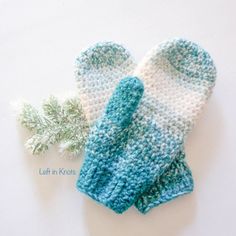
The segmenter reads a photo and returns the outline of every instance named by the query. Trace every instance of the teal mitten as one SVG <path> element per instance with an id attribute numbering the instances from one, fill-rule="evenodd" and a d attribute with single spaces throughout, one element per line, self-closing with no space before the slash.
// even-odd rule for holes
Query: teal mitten
<path id="1" fill-rule="evenodd" d="M 177 134 L 172 136 L 172 130 L 168 129 L 161 129 L 151 115 L 152 111 L 146 114 L 147 109 L 142 106 L 145 104 L 138 104 L 141 98 L 144 90 L 142 82 L 136 77 L 128 77 L 120 81 L 108 104 L 102 117 L 96 123 L 91 131 L 87 142 L 85 158 L 77 185 L 78 189 L 118 213 L 121 213 L 130 207 L 147 188 L 149 188 L 155 181 L 170 165 L 182 147 L 182 136 Z"/>

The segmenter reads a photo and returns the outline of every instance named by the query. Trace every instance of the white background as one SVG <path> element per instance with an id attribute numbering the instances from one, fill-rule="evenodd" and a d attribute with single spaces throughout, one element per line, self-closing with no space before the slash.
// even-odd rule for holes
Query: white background
<path id="1" fill-rule="evenodd" d="M 173 236 L 177 235 L 206 236 L 236 235 L 236 158 L 235 154 L 236 140 L 236 71 L 235 49 L 236 37 L 236 5 L 234 0 L 200 0 L 196 1 L 184 0 L 147 0 L 135 1 L 121 0 L 117 1 L 107 0 L 94 1 L 88 0 L 37 0 L 0 0 L 0 7 L 0 127 L 1 137 L 0 160 L 0 235 L 24 235 L 47 236 L 51 235 L 104 236 Z M 164 40 L 175 36 L 183 37 L 197 42 L 210 53 L 215 61 L 218 71 L 217 83 L 212 97 L 187 143 L 187 159 L 192 169 L 195 181 L 195 192 L 154 209 L 144 217 L 134 208 L 130 208 L 124 215 L 118 215 L 85 197 L 75 189 L 76 176 L 40 176 L 38 172 L 39 168 L 53 168 L 64 167 L 79 170 L 82 158 L 70 159 L 60 156 L 56 148 L 41 157 L 33 157 L 24 149 L 23 144 L 29 136 L 17 123 L 9 104 L 16 99 L 24 98 L 37 105 L 51 94 L 76 89 L 74 77 L 74 61 L 80 50 L 98 41 L 109 40 L 122 43 L 131 51 L 138 62 L 150 48 Z"/>

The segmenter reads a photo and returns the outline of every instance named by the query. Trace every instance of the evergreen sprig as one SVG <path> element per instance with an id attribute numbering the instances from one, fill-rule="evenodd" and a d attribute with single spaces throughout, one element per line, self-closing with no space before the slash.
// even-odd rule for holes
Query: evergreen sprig
<path id="1" fill-rule="evenodd" d="M 50 148 L 53 144 L 59 144 L 62 150 L 71 152 L 74 154 L 79 154 L 81 150 L 84 146 L 87 136 L 89 128 L 86 118 L 84 114 L 78 97 L 69 98 L 60 103 L 56 97 L 52 96 L 42 104 L 42 111 L 39 111 L 30 104 L 24 103 L 19 115 L 19 120 L 22 125 L 28 129 L 33 132 L 33 134 L 30 139 L 28 139 L 25 145 L 33 154 L 39 154 L 44 152 Z"/>

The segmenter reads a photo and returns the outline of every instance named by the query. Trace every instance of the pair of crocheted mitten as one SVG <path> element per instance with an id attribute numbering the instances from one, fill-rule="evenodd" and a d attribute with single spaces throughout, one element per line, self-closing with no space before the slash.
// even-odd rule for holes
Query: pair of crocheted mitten
<path id="1" fill-rule="evenodd" d="M 134 204 L 140 211 L 144 213 L 159 204 L 170 200 L 178 196 L 192 191 L 193 187 L 192 175 L 185 161 L 183 147 L 186 136 L 191 129 L 202 108 L 210 94 L 214 85 L 216 73 L 214 65 L 208 53 L 192 42 L 180 39 L 174 39 L 152 49 L 138 66 L 131 72 L 134 64 L 128 52 L 119 45 L 109 43 L 99 44 L 82 53 L 78 60 L 78 81 L 82 100 L 81 101 L 91 125 L 97 119 L 90 132 L 86 147 L 85 160 L 83 164 L 77 186 L 80 191 L 84 192 L 97 201 L 120 213 L 124 211 Z M 112 91 L 125 72 L 131 73 L 129 77 L 122 79 L 112 94 Z M 102 111 L 111 93 L 111 97 L 104 111 Z M 98 94 L 100 100 L 96 100 Z M 99 103 L 98 107 L 95 101 Z"/>

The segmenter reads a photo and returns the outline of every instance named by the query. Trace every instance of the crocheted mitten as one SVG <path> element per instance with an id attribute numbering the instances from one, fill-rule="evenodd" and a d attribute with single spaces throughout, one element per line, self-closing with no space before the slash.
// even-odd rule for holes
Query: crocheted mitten
<path id="1" fill-rule="evenodd" d="M 216 70 L 212 60 L 208 53 L 193 42 L 181 39 L 175 39 L 164 43 L 159 46 L 152 49 L 138 66 L 133 74 L 143 80 L 145 88 L 145 95 L 142 101 L 146 110 L 146 114 L 152 110 L 152 120 L 158 120 L 158 126 L 162 130 L 171 130 L 173 136 L 177 136 L 181 135 L 185 140 L 187 135 L 192 128 L 203 107 L 212 91 L 215 82 L 216 74 Z M 190 171 L 183 158 L 184 156 L 182 149 L 176 159 L 176 163 L 169 167 L 161 179 L 157 178 L 155 184 L 142 195 L 135 204 L 138 209 L 144 213 L 148 211 L 155 206 L 172 199 L 178 196 L 192 191 L 193 185 Z"/>
<path id="2" fill-rule="evenodd" d="M 152 185 L 155 181 L 169 166 L 176 156 L 179 151 L 182 147 L 182 136 L 174 133 L 170 128 L 162 129 L 158 126 L 158 122 L 153 115 L 156 114 L 151 110 L 151 107 L 147 107 L 142 101 L 139 107 L 138 105 L 143 93 L 143 84 L 137 77 L 127 77 L 120 82 L 110 100 L 102 117 L 96 123 L 90 132 L 86 147 L 85 160 L 82 167 L 77 185 L 78 189 L 94 199 L 112 209 L 117 213 L 121 213 L 130 207 L 145 190 Z"/>

